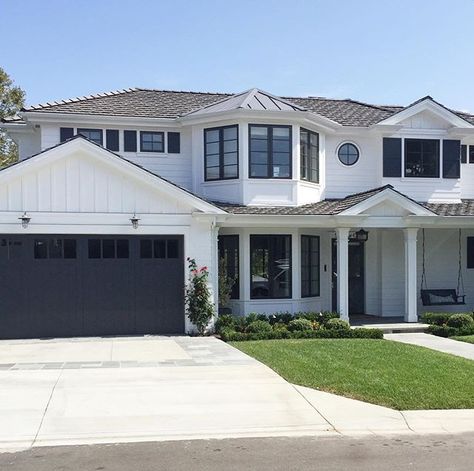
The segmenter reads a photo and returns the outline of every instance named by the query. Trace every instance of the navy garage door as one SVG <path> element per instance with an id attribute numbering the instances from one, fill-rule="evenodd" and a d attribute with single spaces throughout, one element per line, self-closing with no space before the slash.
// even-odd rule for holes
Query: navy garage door
<path id="1" fill-rule="evenodd" d="M 145 237 L 64 235 L 0 235 L 0 338 L 25 338 L 115 335 L 158 333 L 184 333 L 184 302 L 183 291 L 184 283 L 183 236 L 149 236 Z"/>

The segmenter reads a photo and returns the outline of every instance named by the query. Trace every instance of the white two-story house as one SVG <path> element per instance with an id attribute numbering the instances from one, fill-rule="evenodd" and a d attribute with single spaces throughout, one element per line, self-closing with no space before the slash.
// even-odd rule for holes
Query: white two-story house
<path id="1" fill-rule="evenodd" d="M 0 337 L 22 337 L 160 333 L 183 333 L 191 329 L 185 315 L 183 289 L 188 275 L 187 256 L 208 267 L 212 291 L 217 303 L 218 260 L 224 258 L 228 275 L 234 279 L 231 304 L 234 314 L 337 310 L 344 319 L 356 314 L 403 318 L 412 323 L 425 310 L 471 311 L 474 307 L 474 116 L 452 110 L 427 96 L 406 107 L 372 105 L 346 99 L 278 97 L 254 88 L 239 95 L 131 89 L 29 107 L 2 125 L 19 146 L 20 161 L 0 171 Z"/>

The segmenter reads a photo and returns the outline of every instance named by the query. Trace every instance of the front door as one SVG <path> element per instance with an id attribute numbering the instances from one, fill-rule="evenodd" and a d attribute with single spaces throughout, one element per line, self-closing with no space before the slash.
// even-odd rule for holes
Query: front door
<path id="1" fill-rule="evenodd" d="M 348 275 L 349 291 L 349 314 L 363 314 L 365 310 L 365 276 L 364 265 L 365 255 L 364 242 L 349 240 L 349 271 Z M 332 308 L 335 312 L 337 308 L 338 291 L 337 288 L 337 241 L 333 238 L 332 251 Z"/>

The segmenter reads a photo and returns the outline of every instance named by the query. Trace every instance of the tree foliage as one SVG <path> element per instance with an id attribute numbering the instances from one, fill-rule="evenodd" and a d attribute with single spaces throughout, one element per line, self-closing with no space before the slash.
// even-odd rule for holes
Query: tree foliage
<path id="1" fill-rule="evenodd" d="M 16 115 L 18 112 L 24 105 L 25 92 L 19 87 L 14 85 L 12 80 L 3 68 L 0 67 L 0 121 L 6 118 L 10 118 Z M 14 162 L 18 159 L 18 150 L 16 145 L 1 128 L 0 130 L 0 168 Z"/>

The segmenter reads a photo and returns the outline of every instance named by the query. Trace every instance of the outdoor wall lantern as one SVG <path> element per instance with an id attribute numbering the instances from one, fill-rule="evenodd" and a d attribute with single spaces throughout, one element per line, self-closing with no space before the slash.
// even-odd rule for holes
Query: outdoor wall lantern
<path id="1" fill-rule="evenodd" d="M 28 217 L 25 211 L 24 214 L 19 218 L 17 219 L 21 220 L 22 227 L 25 229 L 27 228 L 29 223 L 31 219 L 29 216 Z"/>
<path id="2" fill-rule="evenodd" d="M 140 219 L 137 217 L 135 213 L 134 214 L 130 220 L 132 224 L 133 229 L 137 229 L 138 228 L 138 224 Z"/>
<path id="3" fill-rule="evenodd" d="M 368 239 L 368 232 L 361 228 L 360 230 L 355 232 L 355 239 L 360 242 L 366 242 Z"/>

